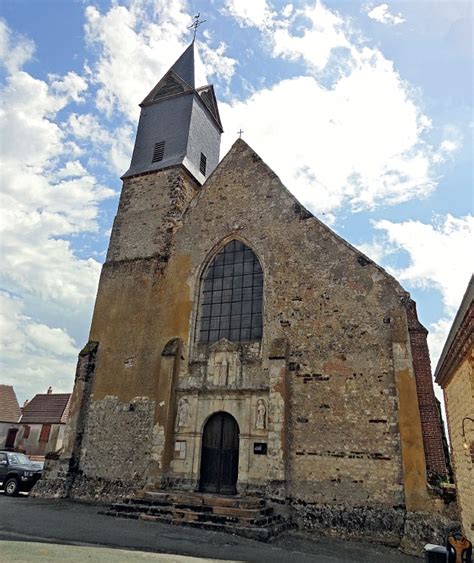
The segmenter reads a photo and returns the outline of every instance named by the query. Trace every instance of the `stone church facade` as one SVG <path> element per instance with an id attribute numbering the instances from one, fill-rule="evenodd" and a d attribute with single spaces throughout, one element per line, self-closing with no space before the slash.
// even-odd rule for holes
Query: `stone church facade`
<path id="1" fill-rule="evenodd" d="M 425 329 L 419 323 L 414 302 L 396 280 L 307 211 L 282 184 L 277 176 L 241 138 L 219 164 L 221 124 L 213 87 L 199 82 L 196 70 L 196 49 L 193 42 L 143 102 L 131 166 L 125 176 L 106 261 L 102 270 L 88 344 L 79 355 L 69 426 L 63 449 L 48 461 L 46 474 L 36 494 L 112 500 L 144 490 L 166 489 L 264 497 L 287 508 L 300 528 L 336 531 L 390 541 L 436 529 L 446 520 L 442 501 L 433 494 L 427 476 L 446 474 L 441 425 L 433 392 Z"/>

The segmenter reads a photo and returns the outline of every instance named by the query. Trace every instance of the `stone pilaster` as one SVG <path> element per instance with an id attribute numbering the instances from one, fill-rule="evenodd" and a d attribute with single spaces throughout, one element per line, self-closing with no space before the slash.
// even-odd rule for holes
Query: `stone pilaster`
<path id="1" fill-rule="evenodd" d="M 287 429 L 288 425 L 287 414 L 288 393 L 287 382 L 288 342 L 284 339 L 277 339 L 272 342 L 269 355 L 269 398 L 268 433 L 269 481 L 275 484 L 278 494 L 284 496 L 285 490 L 287 447 Z"/>

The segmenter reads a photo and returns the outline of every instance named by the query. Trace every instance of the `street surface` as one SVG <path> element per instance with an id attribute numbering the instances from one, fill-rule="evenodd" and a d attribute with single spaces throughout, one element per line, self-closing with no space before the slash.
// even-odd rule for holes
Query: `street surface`
<path id="1" fill-rule="evenodd" d="M 353 562 L 413 563 L 421 560 L 403 554 L 389 547 L 355 542 L 345 542 L 324 538 L 316 538 L 312 541 L 286 534 L 267 544 L 227 534 L 150 522 L 113 518 L 98 514 L 99 506 L 64 500 L 46 500 L 30 498 L 24 495 L 11 498 L 0 494 L 0 559 L 3 563 L 27 561 L 131 561 L 129 559 L 173 562 L 194 561 L 192 557 L 225 561 L 243 561 L 280 563 L 330 563 Z M 126 553 L 117 550 L 132 550 L 136 553 Z M 168 554 L 168 557 L 159 557 L 155 554 Z M 113 551 L 95 548 L 116 548 Z"/>

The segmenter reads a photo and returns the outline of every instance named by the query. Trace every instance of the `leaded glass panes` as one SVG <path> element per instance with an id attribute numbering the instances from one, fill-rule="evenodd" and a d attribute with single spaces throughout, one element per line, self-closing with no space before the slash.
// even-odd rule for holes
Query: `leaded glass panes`
<path id="1" fill-rule="evenodd" d="M 234 341 L 259 340 L 262 336 L 262 327 L 263 273 L 258 259 L 252 250 L 239 241 L 231 241 L 216 255 L 205 273 L 202 285 L 202 290 L 199 333 L 199 340 L 204 343 L 216 341 L 225 338 Z"/>

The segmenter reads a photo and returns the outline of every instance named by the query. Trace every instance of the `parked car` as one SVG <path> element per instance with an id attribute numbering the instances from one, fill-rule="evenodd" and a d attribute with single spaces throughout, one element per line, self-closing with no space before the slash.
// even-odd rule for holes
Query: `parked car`
<path id="1" fill-rule="evenodd" d="M 42 466 L 29 460 L 27 456 L 21 453 L 2 450 L 0 452 L 0 488 L 3 488 L 5 495 L 12 496 L 16 495 L 21 491 L 30 491 L 35 484 L 40 479 L 42 472 Z"/>

